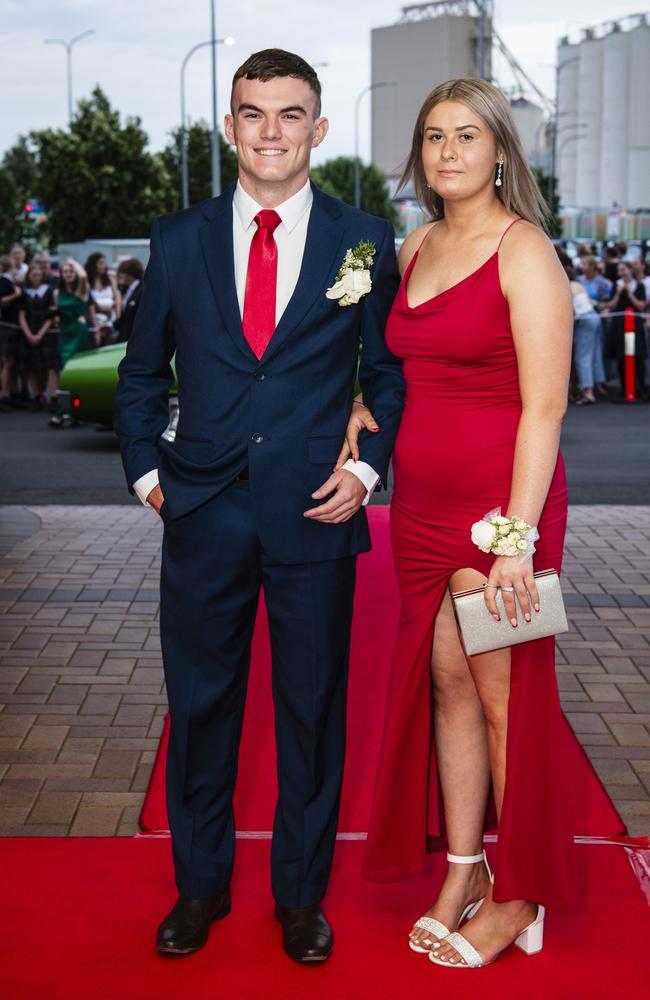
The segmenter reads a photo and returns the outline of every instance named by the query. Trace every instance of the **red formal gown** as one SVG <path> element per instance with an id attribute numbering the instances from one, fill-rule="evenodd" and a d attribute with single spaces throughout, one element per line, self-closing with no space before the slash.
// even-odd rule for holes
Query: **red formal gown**
<path id="1" fill-rule="evenodd" d="M 435 620 L 450 576 L 459 568 L 473 567 L 487 576 L 495 556 L 481 552 L 470 540 L 471 525 L 496 506 L 506 512 L 509 501 L 516 435 L 522 407 L 508 304 L 499 285 L 498 250 L 472 274 L 426 302 L 411 308 L 407 299 L 407 283 L 418 253 L 408 266 L 387 324 L 387 343 L 402 360 L 407 390 L 404 412 L 395 448 L 391 532 L 401 609 L 390 679 L 381 757 L 369 829 L 365 871 L 370 878 L 393 878 L 422 871 L 426 851 L 446 846 L 432 725 L 432 690 L 430 661 Z M 572 909 L 577 895 L 573 841 L 574 835 L 617 835 L 625 829 L 562 713 L 554 668 L 553 637 L 512 646 L 508 720 L 506 784 L 495 862 L 495 900 L 526 899 L 557 909 Z M 540 538 L 534 560 L 534 570 L 560 569 L 567 514 L 567 492 L 563 460 L 559 457 L 539 525 Z"/>

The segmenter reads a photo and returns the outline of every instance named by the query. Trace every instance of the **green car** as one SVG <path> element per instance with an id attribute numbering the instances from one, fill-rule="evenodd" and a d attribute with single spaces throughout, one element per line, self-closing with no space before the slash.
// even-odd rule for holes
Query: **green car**
<path id="1" fill-rule="evenodd" d="M 60 388 L 56 398 L 64 412 L 76 420 L 112 427 L 115 413 L 115 395 L 118 383 L 118 367 L 126 351 L 126 342 L 80 353 L 72 357 L 61 373 Z M 170 417 L 174 431 L 177 419 L 176 384 L 170 389 Z"/>
<path id="2" fill-rule="evenodd" d="M 126 351 L 126 343 L 120 343 L 74 355 L 62 371 L 57 399 L 65 417 L 64 426 L 70 426 L 74 420 L 113 427 L 115 411 L 115 395 L 118 383 L 118 367 Z M 177 386 L 175 381 L 170 390 L 170 423 L 163 435 L 170 441 L 174 440 L 178 418 Z M 357 381 L 355 395 L 361 391 Z M 172 358 L 172 368 L 175 376 L 175 362 Z"/>

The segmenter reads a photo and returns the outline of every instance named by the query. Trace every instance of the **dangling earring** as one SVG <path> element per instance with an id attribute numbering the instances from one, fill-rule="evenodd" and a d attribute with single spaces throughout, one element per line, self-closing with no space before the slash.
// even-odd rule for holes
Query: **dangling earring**
<path id="1" fill-rule="evenodd" d="M 498 170 L 496 180 L 494 185 L 498 187 L 502 186 L 502 182 L 501 177 L 502 174 L 503 160 L 498 161 Z"/>

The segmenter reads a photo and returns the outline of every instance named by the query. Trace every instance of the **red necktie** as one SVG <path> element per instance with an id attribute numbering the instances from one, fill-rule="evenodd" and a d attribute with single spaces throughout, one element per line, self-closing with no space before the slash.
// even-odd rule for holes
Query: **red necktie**
<path id="1" fill-rule="evenodd" d="M 277 265 L 278 252 L 274 236 L 274 231 L 282 220 L 275 210 L 261 210 L 254 219 L 258 227 L 251 243 L 248 262 L 242 324 L 245 338 L 258 359 L 261 358 L 275 330 Z"/>

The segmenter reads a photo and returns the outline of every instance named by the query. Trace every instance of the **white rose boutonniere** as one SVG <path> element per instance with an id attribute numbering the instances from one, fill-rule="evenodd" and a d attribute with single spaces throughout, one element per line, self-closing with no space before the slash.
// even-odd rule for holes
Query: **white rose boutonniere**
<path id="1" fill-rule="evenodd" d="M 327 299 L 337 300 L 340 307 L 358 303 L 360 299 L 369 293 L 372 287 L 370 271 L 376 252 L 376 247 L 374 243 L 365 241 L 360 241 L 357 247 L 347 250 L 333 286 L 327 289 L 326 294 Z"/>

